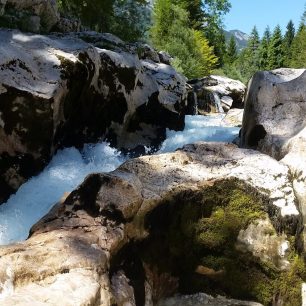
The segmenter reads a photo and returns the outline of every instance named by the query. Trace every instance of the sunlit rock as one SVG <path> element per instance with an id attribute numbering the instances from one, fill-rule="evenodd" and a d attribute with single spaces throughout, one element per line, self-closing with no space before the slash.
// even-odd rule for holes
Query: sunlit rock
<path id="1" fill-rule="evenodd" d="M 17 305 L 26 300 L 33 304 L 46 301 L 50 304 L 73 305 L 126 305 L 145 305 L 153 305 L 177 294 L 215 293 L 241 300 L 258 301 L 267 305 L 274 299 L 285 304 L 289 300 L 297 305 L 301 300 L 301 276 L 305 268 L 299 261 L 297 246 L 300 240 L 301 217 L 296 207 L 288 168 L 268 156 L 252 150 L 242 150 L 231 144 L 221 143 L 198 143 L 172 153 L 142 157 L 128 161 L 111 173 L 92 174 L 62 202 L 58 203 L 47 215 L 32 228 L 28 241 L 0 248 L 0 281 L 4 289 L 0 290 L 1 305 Z M 270 234 L 281 241 L 274 250 L 266 236 Z M 269 225 L 263 232 L 255 227 L 269 219 Z M 265 247 L 271 249 L 270 256 L 257 256 Z M 288 265 L 282 270 L 276 263 L 287 259 Z M 185 304 L 192 303 L 194 297 L 190 296 Z M 253 237 L 253 228 L 261 237 Z M 236 243 L 245 244 L 243 251 Z M 236 305 L 257 305 L 244 302 Z M 217 301 L 228 302 L 223 298 L 217 298 Z M 212 297 L 204 296 L 211 302 Z M 285 202 L 279 202 L 280 196 Z M 290 248 L 291 256 L 286 251 Z"/>
<path id="2" fill-rule="evenodd" d="M 221 112 L 225 111 L 226 112 L 232 108 L 243 108 L 243 102 L 246 86 L 242 82 L 228 78 L 223 76 L 212 75 L 201 79 L 195 79 L 188 82 L 193 88 L 196 94 L 197 98 L 198 109 L 199 113 Z"/>
<path id="3" fill-rule="evenodd" d="M 0 204 L 27 179 L 35 174 L 43 168 L 57 149 L 66 146 L 80 147 L 84 144 L 107 138 L 114 145 L 121 149 L 144 151 L 144 146 L 157 146 L 166 138 L 166 128 L 180 130 L 184 129 L 184 113 L 187 95 L 184 77 L 178 74 L 173 67 L 159 62 L 158 54 L 155 52 L 157 62 L 153 62 L 151 51 L 149 60 L 144 53 L 141 60 L 138 55 L 139 44 L 128 46 L 118 38 L 110 34 L 98 34 L 94 32 L 83 32 L 75 34 L 42 36 L 22 33 L 18 31 L 0 30 L 1 43 L 0 72 L 0 183 L 2 187 L 0 191 Z"/>
<path id="4" fill-rule="evenodd" d="M 243 115 L 244 111 L 243 109 L 239 109 L 233 108 L 228 111 L 226 115 L 222 121 L 225 126 L 232 126 L 241 127 L 242 125 Z"/>
<path id="5" fill-rule="evenodd" d="M 249 84 L 248 92 L 246 96 L 245 109 L 241 134 L 241 146 L 255 148 L 279 160 L 290 168 L 291 176 L 295 192 L 298 199 L 301 212 L 306 216 L 306 93 L 305 89 L 306 77 L 306 73 L 304 69 L 279 69 L 272 71 L 258 72 L 253 77 Z"/>

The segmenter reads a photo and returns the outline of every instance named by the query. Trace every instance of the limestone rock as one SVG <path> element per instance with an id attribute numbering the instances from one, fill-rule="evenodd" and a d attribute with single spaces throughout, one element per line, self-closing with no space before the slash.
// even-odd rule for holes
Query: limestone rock
<path id="1" fill-rule="evenodd" d="M 187 95 L 184 78 L 175 71 L 173 67 L 145 58 L 139 59 L 135 46 L 125 45 L 123 41 L 113 35 L 84 32 L 73 34 L 47 36 L 24 34 L 18 31 L 0 30 L 1 49 L 0 66 L 0 181 L 1 186 L 0 203 L 19 187 L 27 178 L 40 171 L 57 149 L 64 146 L 81 146 L 86 142 L 95 142 L 99 139 L 107 139 L 120 149 L 132 150 L 140 147 L 143 151 L 143 146 L 158 146 L 166 137 L 166 128 L 178 130 L 184 128 L 184 112 Z"/>
<path id="2" fill-rule="evenodd" d="M 242 125 L 243 116 L 244 110 L 242 109 L 237 109 L 233 108 L 228 111 L 226 115 L 222 121 L 226 126 L 234 126 L 241 127 Z"/>
<path id="3" fill-rule="evenodd" d="M 256 73 L 249 84 L 248 91 L 246 96 L 245 109 L 241 134 L 241 146 L 255 148 L 281 161 L 289 167 L 292 175 L 294 188 L 299 201 L 300 209 L 305 217 L 306 215 L 306 143 L 306 93 L 305 89 L 306 73 L 305 69 L 276 69 L 278 70 L 261 72 Z"/>
<path id="4" fill-rule="evenodd" d="M 288 268 L 289 263 L 286 259 L 286 253 L 288 253 L 290 244 L 287 240 L 285 236 L 279 235 L 276 232 L 273 226 L 269 220 L 261 220 L 254 224 L 250 224 L 245 230 L 241 230 L 238 237 L 236 246 L 240 251 L 245 252 L 251 252 L 253 256 L 261 258 L 262 261 L 270 262 L 274 262 L 275 266 L 280 269 L 285 270 Z M 277 259 L 275 262 L 275 257 Z"/>
<path id="5" fill-rule="evenodd" d="M 212 75 L 201 79 L 190 80 L 188 83 L 193 86 L 195 92 L 197 96 L 199 112 L 222 112 L 222 108 L 226 112 L 232 108 L 243 108 L 243 101 L 246 88 L 242 82 L 225 77 L 221 76 Z"/>
<path id="6" fill-rule="evenodd" d="M 167 228 L 169 222 L 178 226 L 183 222 L 189 226 L 204 214 L 206 219 L 220 216 L 221 210 L 228 193 L 236 188 L 238 193 L 233 193 L 232 205 L 239 205 L 239 196 L 240 192 L 243 201 L 258 200 L 257 218 L 261 219 L 265 216 L 270 220 L 276 233 L 298 237 L 300 216 L 295 206 L 295 199 L 289 177 L 288 167 L 267 156 L 253 150 L 242 150 L 231 144 L 219 143 L 198 143 L 173 153 L 138 158 L 125 163 L 116 170 L 108 174 L 92 174 L 74 191 L 63 202 L 59 202 L 47 215 L 32 228 L 30 237 L 27 241 L 0 248 L 0 295 L 1 305 L 22 305 L 26 300 L 32 305 L 114 305 L 134 305 L 134 298 L 137 305 L 150 305 L 173 295 L 178 289 L 177 281 L 184 282 L 184 277 L 200 278 L 205 284 L 205 276 L 195 274 L 193 265 L 179 274 L 177 269 L 189 262 L 190 256 L 194 256 L 193 247 L 187 249 L 192 252 L 187 257 L 185 252 L 175 260 L 170 256 L 176 256 L 187 243 L 181 237 L 193 231 L 187 230 L 177 233 Z M 164 229 L 179 240 L 174 239 L 174 245 L 167 246 Z M 256 269 L 259 263 L 256 258 L 253 266 L 249 266 L 251 273 L 263 273 Z M 274 259 L 285 259 L 283 252 L 273 252 Z M 237 286 L 244 286 L 250 280 L 247 276 L 247 280 L 240 279 Z M 189 215 L 183 213 L 186 207 L 191 207 L 193 212 Z M 232 302 L 218 297 L 215 301 L 223 301 L 225 306 Z M 218 224 L 215 239 L 224 239 L 219 234 Z M 235 301 L 236 305 L 257 305 Z M 230 239 L 234 244 L 239 232 L 233 229 L 237 236 Z M 230 277 L 230 275 L 222 273 L 217 277 Z M 213 214 L 214 205 L 221 205 Z M 251 253 L 246 256 L 250 265 Z M 223 279 L 216 279 L 215 287 Z M 184 306 L 194 300 L 190 297 Z M 194 239 L 188 239 L 195 242 L 194 247 L 199 247 Z M 238 255 L 230 259 L 234 263 Z M 171 264 L 166 263 L 169 254 Z M 211 303 L 213 298 L 205 296 Z M 202 290 L 194 288 L 196 293 Z M 211 253 L 215 252 L 212 244 Z M 254 279 L 255 286 L 259 281 Z M 208 239 L 209 244 L 215 242 Z M 240 270 L 241 262 L 237 262 Z M 165 267 L 171 268 L 164 272 Z"/>
<path id="7" fill-rule="evenodd" d="M 224 111 L 227 112 L 230 110 L 233 103 L 233 99 L 231 97 L 227 96 L 222 96 L 221 99 L 221 104 Z"/>

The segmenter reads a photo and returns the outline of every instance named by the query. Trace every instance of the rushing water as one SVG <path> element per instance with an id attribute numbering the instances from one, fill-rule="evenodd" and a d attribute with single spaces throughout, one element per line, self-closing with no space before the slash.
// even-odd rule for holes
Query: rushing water
<path id="1" fill-rule="evenodd" d="M 3 245 L 26 239 L 30 228 L 36 222 L 49 211 L 52 206 L 60 199 L 65 192 L 71 191 L 79 185 L 89 173 L 98 172 L 108 172 L 113 170 L 126 160 L 127 158 L 104 142 L 94 145 L 85 145 L 81 152 L 74 148 L 69 148 L 59 151 L 53 158 L 50 163 L 41 174 L 31 179 L 26 183 L 21 186 L 16 194 L 11 196 L 7 202 L 0 206 L 0 245 Z M 230 128 L 222 126 L 222 119 L 224 115 L 207 117 L 201 116 L 186 116 L 186 125 L 185 130 L 181 132 L 167 131 L 167 138 L 158 153 L 169 152 L 181 147 L 186 144 L 202 140 L 205 141 L 222 141 L 231 142 L 237 135 L 240 128 Z"/>

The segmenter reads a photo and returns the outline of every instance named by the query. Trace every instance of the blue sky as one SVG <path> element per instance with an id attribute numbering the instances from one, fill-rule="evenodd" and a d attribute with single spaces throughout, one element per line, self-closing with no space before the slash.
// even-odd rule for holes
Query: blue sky
<path id="1" fill-rule="evenodd" d="M 272 31 L 277 24 L 279 24 L 284 32 L 287 24 L 290 19 L 292 19 L 297 29 L 304 10 L 306 0 L 230 0 L 232 7 L 229 13 L 224 17 L 224 23 L 227 30 L 237 29 L 249 34 L 251 31 L 254 25 L 256 25 L 260 35 L 262 35 L 267 25 L 269 25 Z"/>

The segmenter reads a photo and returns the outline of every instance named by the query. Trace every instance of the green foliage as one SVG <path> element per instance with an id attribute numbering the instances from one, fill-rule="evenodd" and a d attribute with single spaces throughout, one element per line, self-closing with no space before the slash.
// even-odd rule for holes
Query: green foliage
<path id="1" fill-rule="evenodd" d="M 230 40 L 227 47 L 226 58 L 226 62 L 231 63 L 232 63 L 238 58 L 238 54 L 236 42 L 234 36 L 231 36 Z"/>
<path id="2" fill-rule="evenodd" d="M 210 45 L 214 47 L 214 52 L 215 54 L 219 59 L 218 65 L 219 67 L 223 65 L 225 61 L 226 51 L 226 41 L 225 37 L 224 32 L 221 25 L 217 22 L 217 18 L 216 20 L 212 19 L 209 26 L 208 26 L 203 29 L 205 37 L 207 38 L 210 44 Z"/>
<path id="3" fill-rule="evenodd" d="M 273 69 L 282 67 L 284 61 L 283 44 L 283 40 L 281 30 L 279 24 L 274 30 L 273 34 L 270 41 L 268 51 L 268 69 Z"/>
<path id="4" fill-rule="evenodd" d="M 283 273 L 280 278 L 275 281 L 278 294 L 282 299 L 284 305 L 289 306 L 302 305 L 301 294 L 301 288 L 302 284 L 306 278 L 306 270 L 305 261 L 299 256 L 295 254 L 291 264 L 291 269 L 287 272 Z"/>
<path id="5" fill-rule="evenodd" d="M 261 43 L 259 47 L 259 65 L 261 70 L 268 70 L 269 68 L 268 55 L 270 46 L 271 34 L 270 29 L 271 28 L 267 27 L 264 33 Z"/>
<path id="6" fill-rule="evenodd" d="M 248 60 L 253 70 L 258 70 L 259 66 L 259 50 L 260 40 L 258 32 L 256 26 L 252 29 L 252 30 L 248 43 L 248 45 L 246 49 L 246 55 L 248 58 Z"/>
<path id="7" fill-rule="evenodd" d="M 260 42 L 260 40 L 257 28 L 254 26 L 251 32 L 248 42 L 248 47 L 251 51 L 256 52 L 258 49 Z"/>
<path id="8" fill-rule="evenodd" d="M 96 0 L 61 0 L 58 1 L 61 12 L 64 15 L 72 16 L 81 20 L 83 25 L 95 30 L 100 31 L 108 31 L 109 29 L 110 20 L 113 15 L 113 10 L 114 0 L 102 0 L 104 1 Z"/>
<path id="9" fill-rule="evenodd" d="M 294 68 L 302 68 L 306 67 L 306 26 L 302 26 L 293 40 L 291 47 L 291 57 L 289 60 L 289 65 Z"/>
<path id="10" fill-rule="evenodd" d="M 147 2 L 143 0 L 115 0 L 114 5 L 114 13 L 109 27 L 111 33 L 113 33 L 126 41 L 147 40 L 147 33 L 149 29 L 151 20 L 151 12 L 147 6 Z"/>
<path id="11" fill-rule="evenodd" d="M 292 45 L 295 35 L 295 28 L 293 23 L 291 19 L 287 25 L 287 29 L 283 40 L 283 48 L 284 60 L 284 64 L 285 66 L 289 66 L 290 65 L 290 61 L 292 57 Z"/>
<path id="12" fill-rule="evenodd" d="M 228 12 L 229 12 L 231 5 L 228 0 L 203 0 L 204 21 L 204 25 L 203 29 L 205 37 L 207 38 L 211 46 L 214 46 L 214 50 L 215 54 L 219 59 L 219 66 L 222 66 L 224 62 L 224 57 L 226 53 L 226 43 L 224 33 L 223 31 L 222 16 Z"/>
<path id="13" fill-rule="evenodd" d="M 214 51 L 213 47 L 210 47 L 208 41 L 204 36 L 202 32 L 198 31 L 193 31 L 195 50 L 195 58 L 197 58 L 200 64 L 199 71 L 196 73 L 200 76 L 208 75 L 216 65 L 218 63 L 218 59 L 214 54 L 213 50 Z"/>
<path id="14" fill-rule="evenodd" d="M 62 15 L 66 17 L 72 17 L 81 20 L 83 26 L 85 26 L 92 30 L 104 32 L 111 32 L 114 34 L 127 41 L 133 41 L 138 40 L 144 37 L 145 33 L 148 29 L 150 21 L 150 14 L 146 0 L 66 0 L 57 0 Z"/>
<path id="15" fill-rule="evenodd" d="M 172 4 L 170 0 L 156 0 L 154 7 L 154 22 L 151 31 L 151 38 L 154 46 L 158 49 L 167 51 L 174 57 L 174 61 L 172 63 L 178 70 L 189 78 L 201 77 L 210 73 L 217 60 L 213 53 L 213 49 L 209 46 L 207 41 L 201 32 L 194 30 L 189 27 L 189 15 L 187 11 L 180 6 Z"/>
<path id="16" fill-rule="evenodd" d="M 258 32 L 255 26 L 251 32 L 247 47 L 241 51 L 234 62 L 230 57 L 226 60 L 224 65 L 222 69 L 226 76 L 232 78 L 241 80 L 245 84 L 260 67 L 260 41 Z"/>
<path id="17" fill-rule="evenodd" d="M 204 13 L 202 9 L 202 1 L 200 0 L 175 0 L 171 2 L 179 6 L 188 12 L 189 16 L 189 26 L 194 29 L 198 30 L 202 28 L 202 26 L 204 18 Z"/>

